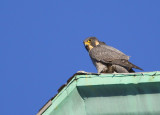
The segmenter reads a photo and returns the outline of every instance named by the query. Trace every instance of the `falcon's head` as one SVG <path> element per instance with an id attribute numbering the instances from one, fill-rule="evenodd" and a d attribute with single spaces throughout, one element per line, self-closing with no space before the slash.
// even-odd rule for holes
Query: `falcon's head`
<path id="1" fill-rule="evenodd" d="M 98 44 L 99 46 L 99 40 L 95 37 L 89 37 L 87 38 L 83 41 L 83 42 L 87 51 L 90 51 L 92 48 L 97 46 Z"/>
<path id="2" fill-rule="evenodd" d="M 89 51 L 94 47 L 95 47 L 100 44 L 106 44 L 104 42 L 100 42 L 96 37 L 90 37 L 86 38 L 83 42 L 87 51 Z"/>

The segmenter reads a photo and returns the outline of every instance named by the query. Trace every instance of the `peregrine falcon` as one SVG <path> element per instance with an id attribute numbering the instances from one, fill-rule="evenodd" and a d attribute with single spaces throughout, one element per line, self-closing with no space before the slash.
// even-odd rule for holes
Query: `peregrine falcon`
<path id="1" fill-rule="evenodd" d="M 113 72 L 120 73 L 128 73 L 133 72 L 135 71 L 131 68 L 134 68 L 142 70 L 144 70 L 128 61 L 129 60 L 129 56 L 125 55 L 123 52 L 119 51 L 119 50 L 107 45 L 103 42 L 99 41 L 96 37 L 89 37 L 83 41 L 84 44 L 87 51 L 88 51 L 93 63 L 96 67 L 98 71 L 98 73 L 115 73 Z"/>

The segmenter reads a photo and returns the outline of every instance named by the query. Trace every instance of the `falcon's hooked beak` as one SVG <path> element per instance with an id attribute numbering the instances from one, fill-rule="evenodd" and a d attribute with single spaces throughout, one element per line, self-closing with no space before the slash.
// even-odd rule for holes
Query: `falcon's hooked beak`
<path id="1" fill-rule="evenodd" d="M 89 46 L 90 44 L 91 43 L 87 41 L 85 42 L 84 43 L 85 46 Z"/>
<path id="2" fill-rule="evenodd" d="M 87 51 L 89 51 L 93 48 L 90 43 L 91 42 L 86 41 L 84 42 L 83 42 Z"/>

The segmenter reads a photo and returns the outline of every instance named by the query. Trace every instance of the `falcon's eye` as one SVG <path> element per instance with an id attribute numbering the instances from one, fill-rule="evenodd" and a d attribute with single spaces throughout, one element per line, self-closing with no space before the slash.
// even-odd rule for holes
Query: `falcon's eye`
<path id="1" fill-rule="evenodd" d="M 88 40 L 88 42 L 91 42 L 91 40 Z"/>

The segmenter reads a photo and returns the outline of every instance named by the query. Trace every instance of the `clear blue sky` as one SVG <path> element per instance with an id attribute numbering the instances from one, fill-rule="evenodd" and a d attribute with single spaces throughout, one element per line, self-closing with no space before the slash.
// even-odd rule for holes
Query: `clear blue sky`
<path id="1" fill-rule="evenodd" d="M 52 97 L 57 93 L 57 89 L 63 84 L 66 83 L 67 79 L 79 70 L 83 70 L 89 72 L 97 72 L 90 59 L 87 52 L 84 47 L 82 42 L 86 37 L 95 36 L 99 38 L 99 40 L 106 42 L 107 44 L 115 47 L 131 57 L 130 61 L 146 71 L 155 71 L 160 70 L 160 61 L 159 63 L 160 55 L 159 51 L 160 37 L 160 0 L 83 0 L 75 1 L 67 0 L 63 1 L 57 0 L 1 0 L 0 3 L 0 60 L 0 92 L 1 90 L 0 99 L 1 115 L 35 115 L 42 106 Z"/>

